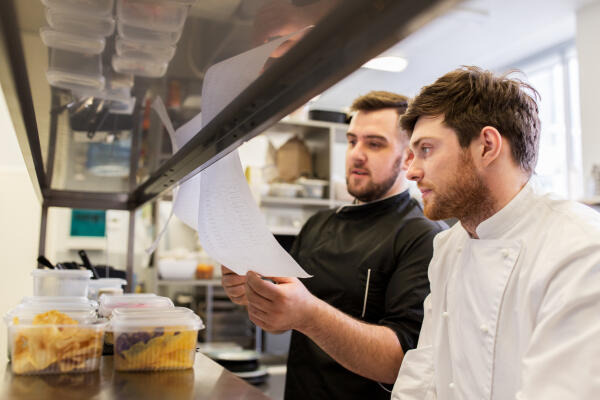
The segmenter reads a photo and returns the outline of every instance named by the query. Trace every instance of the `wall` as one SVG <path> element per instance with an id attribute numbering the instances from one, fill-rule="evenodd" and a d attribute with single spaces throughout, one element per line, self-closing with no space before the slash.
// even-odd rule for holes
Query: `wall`
<path id="1" fill-rule="evenodd" d="M 591 171 L 593 163 L 600 164 L 600 135 L 598 131 L 598 93 L 600 93 L 600 54 L 600 48 L 598 44 L 598 38 L 600 38 L 600 2 L 597 1 L 578 10 L 576 15 L 577 19 L 576 42 L 579 60 L 580 78 L 581 125 L 582 135 L 582 150 L 583 170 L 585 182 L 586 195 L 590 197 L 592 188 Z"/>
<path id="2" fill-rule="evenodd" d="M 39 225 L 41 208 L 30 181 L 17 141 L 16 135 L 7 109 L 3 93 L 0 89 L 0 258 L 0 315 L 3 315 L 13 306 L 20 301 L 21 297 L 32 294 L 32 283 L 30 272 L 35 268 L 38 246 Z M 4 362 L 4 357 L 6 338 L 6 331 L 3 326 L 0 330 L 0 362 Z"/>

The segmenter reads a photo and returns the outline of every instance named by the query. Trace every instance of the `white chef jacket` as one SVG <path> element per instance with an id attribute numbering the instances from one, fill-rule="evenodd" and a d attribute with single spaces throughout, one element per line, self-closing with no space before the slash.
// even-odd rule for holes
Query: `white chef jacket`
<path id="1" fill-rule="evenodd" d="M 434 253 L 429 269 L 431 293 L 424 302 L 425 315 L 417 348 L 406 353 L 391 398 L 401 400 L 424 399 L 503 400 L 512 399 L 533 400 L 600 399 L 600 214 L 583 205 L 540 195 L 529 182 L 509 204 L 476 228 L 479 239 L 471 239 L 460 223 L 437 235 L 434 241 Z"/>

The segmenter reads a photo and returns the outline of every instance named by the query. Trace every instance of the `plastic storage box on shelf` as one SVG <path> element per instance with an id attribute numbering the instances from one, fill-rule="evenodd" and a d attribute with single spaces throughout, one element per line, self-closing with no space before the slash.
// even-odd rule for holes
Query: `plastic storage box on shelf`
<path id="1" fill-rule="evenodd" d="M 117 29 L 120 36 L 126 39 L 139 42 L 159 45 L 164 46 L 175 45 L 181 36 L 181 30 L 172 32 L 168 31 L 160 31 L 154 30 L 149 27 L 142 27 L 132 26 L 118 20 Z"/>
<path id="2" fill-rule="evenodd" d="M 135 26 L 160 31 L 174 32 L 181 31 L 186 19 L 189 7 L 188 5 L 176 1 L 144 0 L 117 0 L 117 18 L 130 26 Z"/>
<path id="3" fill-rule="evenodd" d="M 178 280 L 193 279 L 198 263 L 197 258 L 187 259 L 162 258 L 158 260 L 158 271 L 161 279 L 168 280 Z"/>
<path id="4" fill-rule="evenodd" d="M 114 0 L 42 0 L 42 3 L 47 7 L 52 9 L 63 10 L 72 14 L 77 14 L 90 15 L 98 17 L 111 15 L 113 8 Z"/>
<path id="5" fill-rule="evenodd" d="M 89 284 L 88 297 L 93 300 L 97 300 L 100 296 L 104 294 L 115 295 L 123 295 L 123 287 L 127 284 L 126 280 L 118 278 L 100 278 L 90 280 Z"/>
<path id="6" fill-rule="evenodd" d="M 50 85 L 67 89 L 82 90 L 88 89 L 103 90 L 105 85 L 105 79 L 102 74 L 102 69 L 101 56 L 98 54 L 91 55 L 68 51 L 56 48 L 50 48 L 50 61 L 48 70 L 46 74 L 47 79 Z"/>
<path id="7" fill-rule="evenodd" d="M 111 321 L 110 328 L 114 336 L 114 367 L 118 371 L 187 369 L 193 367 L 195 357 L 198 331 L 205 328 L 200 318 L 190 310 L 178 307 L 170 309 L 154 310 L 143 312 L 120 312 L 116 310 Z"/>
<path id="8" fill-rule="evenodd" d="M 33 292 L 35 296 L 70 296 L 87 297 L 88 287 L 92 272 L 88 270 L 49 270 L 37 269 L 32 272 L 34 287 Z"/>
<path id="9" fill-rule="evenodd" d="M 123 57 L 114 55 L 112 59 L 112 66 L 115 71 L 119 72 L 132 74 L 138 76 L 158 78 L 164 76 L 167 70 L 168 65 L 168 61 L 152 61 L 129 57 Z"/>
<path id="10" fill-rule="evenodd" d="M 173 304 L 172 300 L 166 297 L 158 296 L 151 294 L 135 294 L 113 295 L 105 295 L 100 295 L 99 302 L 99 307 L 98 312 L 101 317 L 110 317 L 112 312 L 116 308 L 173 308 Z"/>
<path id="11" fill-rule="evenodd" d="M 70 317 L 64 313 L 55 310 L 35 315 L 32 319 L 24 318 L 13 318 L 8 324 L 8 340 L 12 372 L 16 374 L 48 374 L 96 371 L 99 367 L 102 351 L 103 336 L 107 325 L 106 321 L 96 319 L 79 321 Z"/>
<path id="12" fill-rule="evenodd" d="M 323 198 L 325 195 L 325 189 L 329 184 L 327 180 L 314 179 L 300 178 L 296 180 L 296 183 L 303 186 L 302 195 L 309 198 Z"/>
<path id="13" fill-rule="evenodd" d="M 133 41 L 118 37 L 116 38 L 116 52 L 118 56 L 143 60 L 154 61 L 162 61 L 167 62 L 171 60 L 175 53 L 175 46 L 171 45 L 165 45 L 163 46 Z"/>
<path id="14" fill-rule="evenodd" d="M 86 35 L 75 33 L 63 32 L 46 27 L 42 27 L 40 30 L 40 35 L 44 44 L 50 48 L 61 49 L 67 51 L 93 55 L 102 53 L 105 47 L 105 38 L 101 36 Z"/>
<path id="15" fill-rule="evenodd" d="M 303 190 L 303 186 L 298 184 L 284 183 L 271 183 L 269 193 L 271 196 L 282 197 L 297 197 L 299 193 Z"/>
<path id="16" fill-rule="evenodd" d="M 105 37 L 113 34 L 115 27 L 115 21 L 112 16 L 98 17 L 82 14 L 75 15 L 67 11 L 50 8 L 46 10 L 46 19 L 50 27 L 58 31 L 68 32 L 81 35 L 90 36 L 100 36 Z"/>

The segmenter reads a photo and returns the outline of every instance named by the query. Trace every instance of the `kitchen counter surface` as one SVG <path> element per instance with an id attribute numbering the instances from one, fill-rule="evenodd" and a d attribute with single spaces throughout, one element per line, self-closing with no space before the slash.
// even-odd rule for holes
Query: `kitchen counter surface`
<path id="1" fill-rule="evenodd" d="M 176 371 L 150 372 L 118 372 L 113 370 L 113 356 L 104 356 L 99 371 L 87 373 L 71 374 L 18 376 L 11 373 L 9 364 L 0 365 L 0 372 L 3 376 L 0 388 L 0 399 L 36 399 L 53 400 L 100 399 L 209 399 L 213 400 L 228 399 L 264 400 L 269 398 L 258 389 L 247 383 L 199 352 L 193 369 Z"/>

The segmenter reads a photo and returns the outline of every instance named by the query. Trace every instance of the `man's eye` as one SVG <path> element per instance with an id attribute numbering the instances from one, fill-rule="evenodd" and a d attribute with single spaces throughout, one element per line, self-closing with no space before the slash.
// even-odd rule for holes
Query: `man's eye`
<path id="1" fill-rule="evenodd" d="M 370 147 L 374 149 L 378 149 L 382 147 L 382 144 L 378 142 L 371 142 L 369 145 Z"/>
<path id="2" fill-rule="evenodd" d="M 432 148 L 431 147 L 427 147 L 423 146 L 422 148 L 421 146 L 421 151 L 423 155 L 427 155 L 431 152 Z"/>
<path id="3" fill-rule="evenodd" d="M 356 144 L 356 140 L 348 140 L 348 144 L 351 146 L 354 146 Z"/>

